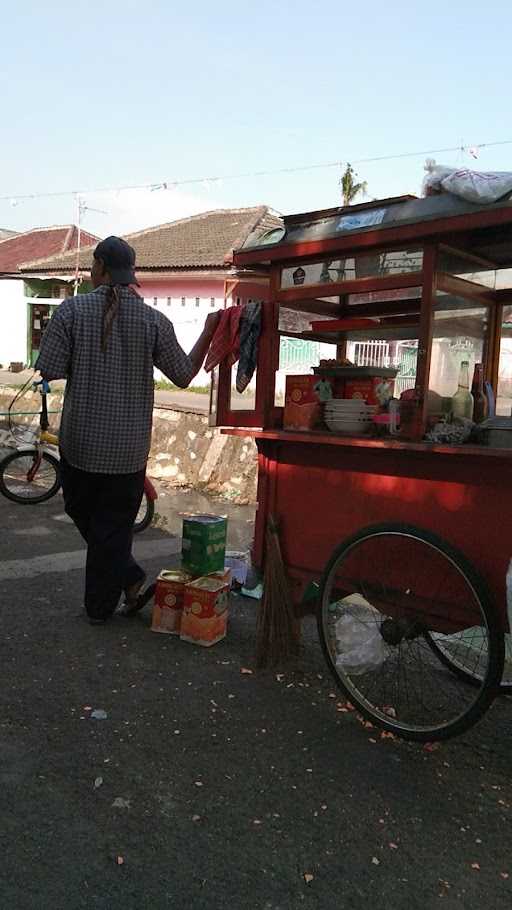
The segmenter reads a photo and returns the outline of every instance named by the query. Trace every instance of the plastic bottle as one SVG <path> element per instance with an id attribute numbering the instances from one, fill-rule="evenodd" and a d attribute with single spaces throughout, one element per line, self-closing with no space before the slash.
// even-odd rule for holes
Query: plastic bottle
<path id="1" fill-rule="evenodd" d="M 462 418 L 472 420 L 473 416 L 473 408 L 474 406 L 473 397 L 469 389 L 469 362 L 464 360 L 461 364 L 457 391 L 452 398 L 451 406 L 453 418 Z"/>

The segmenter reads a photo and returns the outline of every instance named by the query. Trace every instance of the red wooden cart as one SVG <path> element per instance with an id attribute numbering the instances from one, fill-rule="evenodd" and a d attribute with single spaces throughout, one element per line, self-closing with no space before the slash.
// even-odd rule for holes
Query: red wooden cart
<path id="1" fill-rule="evenodd" d="M 497 398 L 498 412 L 510 414 L 506 373 L 512 292 L 512 206 L 509 201 L 477 207 L 447 194 L 418 199 L 410 196 L 286 217 L 283 228 L 249 240 L 235 255 L 237 295 L 264 300 L 255 396 L 248 390 L 246 403 L 232 394 L 231 370 L 221 365 L 216 388 L 215 421 L 228 433 L 254 437 L 259 452 L 258 501 L 253 558 L 256 567 L 263 567 L 265 529 L 269 513 L 278 517 L 283 552 L 298 612 L 316 604 L 319 634 L 328 664 L 350 701 L 373 721 L 406 737 L 427 741 L 458 734 L 481 717 L 501 686 L 512 682 L 511 665 L 503 658 L 507 638 L 506 576 L 512 553 L 512 449 L 428 443 L 424 436 L 442 405 L 456 390 L 460 359 L 481 362 Z M 334 359 L 358 350 L 385 350 L 398 369 L 404 349 L 417 363 L 406 379 L 415 391 L 399 437 L 347 437 L 320 428 L 306 432 L 283 430 L 283 406 L 276 390 L 283 336 L 331 345 Z M 337 332 L 312 333 L 309 323 L 320 318 L 343 320 Z M 374 318 L 372 329 L 354 329 L 354 319 Z"/>

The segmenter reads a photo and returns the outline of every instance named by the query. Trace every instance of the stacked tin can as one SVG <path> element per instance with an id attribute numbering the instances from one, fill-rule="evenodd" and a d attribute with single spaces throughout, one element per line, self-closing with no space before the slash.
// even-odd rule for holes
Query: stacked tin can
<path id="1" fill-rule="evenodd" d="M 190 515 L 183 519 L 182 546 L 182 565 L 180 569 L 162 571 L 157 580 L 151 630 L 178 635 L 184 640 L 204 646 L 211 646 L 226 636 L 231 572 L 225 568 L 225 559 L 227 528 L 227 518 L 210 515 Z"/>

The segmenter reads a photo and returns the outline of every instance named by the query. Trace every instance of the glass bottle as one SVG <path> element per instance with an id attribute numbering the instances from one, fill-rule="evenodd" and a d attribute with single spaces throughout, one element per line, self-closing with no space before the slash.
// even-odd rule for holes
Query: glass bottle
<path id="1" fill-rule="evenodd" d="M 469 362 L 464 360 L 461 364 L 457 391 L 452 398 L 451 407 L 453 418 L 463 418 L 472 420 L 473 415 L 473 405 L 474 407 L 473 397 L 469 389 Z"/>
<path id="2" fill-rule="evenodd" d="M 473 419 L 474 423 L 479 423 L 487 417 L 487 400 L 484 389 L 483 364 L 477 363 L 475 366 L 471 391 L 474 400 Z"/>

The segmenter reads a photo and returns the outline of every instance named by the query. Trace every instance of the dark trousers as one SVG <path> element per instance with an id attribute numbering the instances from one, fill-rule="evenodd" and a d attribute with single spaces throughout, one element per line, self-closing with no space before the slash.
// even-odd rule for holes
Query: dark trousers
<path id="1" fill-rule="evenodd" d="M 85 609 L 91 618 L 106 618 L 114 613 L 122 592 L 143 578 L 145 573 L 132 557 L 133 526 L 141 501 L 143 493 L 145 470 L 130 474 L 102 474 L 83 471 L 70 465 L 61 455 L 61 477 L 66 512 L 71 518 L 87 543 L 87 552 L 85 594 Z"/>

